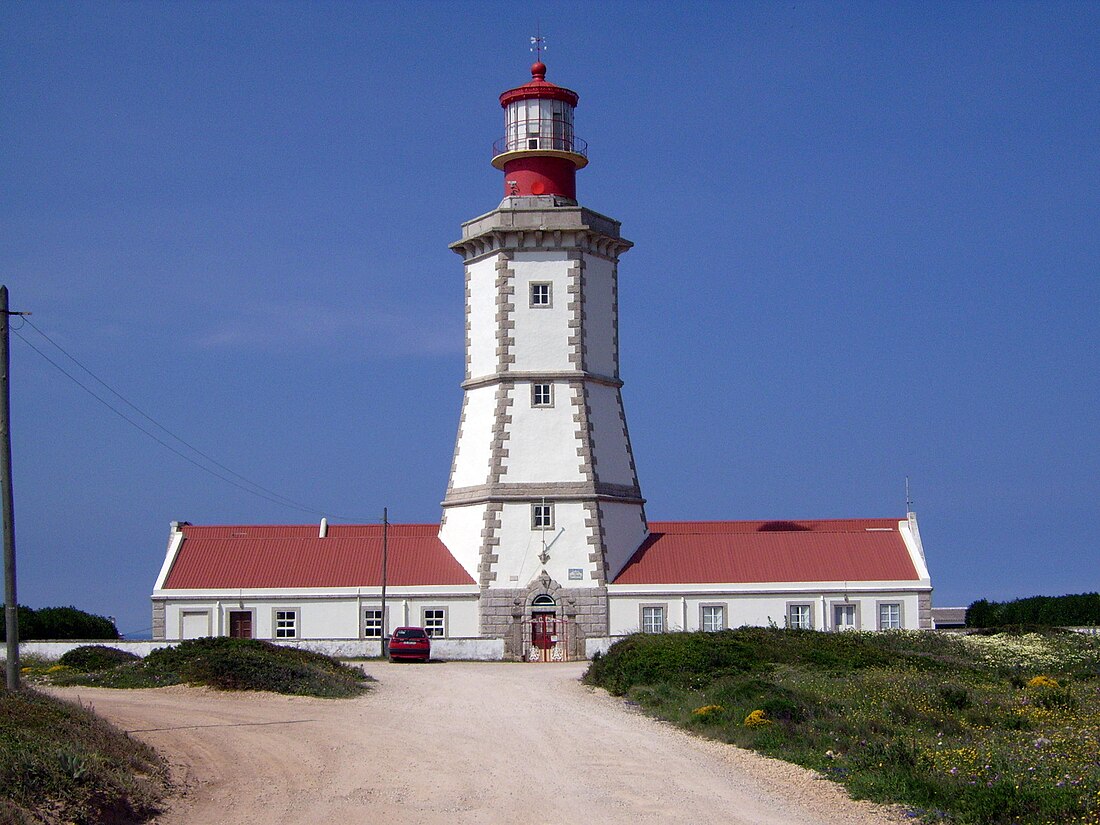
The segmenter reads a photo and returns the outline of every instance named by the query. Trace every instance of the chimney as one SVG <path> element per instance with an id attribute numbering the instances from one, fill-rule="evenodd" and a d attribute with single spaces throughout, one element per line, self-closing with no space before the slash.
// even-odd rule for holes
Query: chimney
<path id="1" fill-rule="evenodd" d="M 319 532 L 319 538 L 327 538 L 328 526 L 327 518 L 322 517 L 320 521 Z"/>

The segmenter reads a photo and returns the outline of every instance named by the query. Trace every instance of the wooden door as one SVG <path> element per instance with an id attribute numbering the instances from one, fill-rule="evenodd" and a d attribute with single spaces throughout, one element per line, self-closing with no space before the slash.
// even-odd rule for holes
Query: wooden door
<path id="1" fill-rule="evenodd" d="M 251 611 L 231 611 L 229 614 L 229 623 L 230 637 L 235 638 L 253 638 L 252 631 L 252 615 Z"/>
<path id="2" fill-rule="evenodd" d="M 534 612 L 532 616 L 532 645 L 536 648 L 544 650 L 554 647 L 556 632 L 556 621 L 554 612 Z"/>

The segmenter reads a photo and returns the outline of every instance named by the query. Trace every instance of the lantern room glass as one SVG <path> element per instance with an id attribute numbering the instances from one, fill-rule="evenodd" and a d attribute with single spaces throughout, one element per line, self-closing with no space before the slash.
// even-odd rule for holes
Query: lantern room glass
<path id="1" fill-rule="evenodd" d="M 573 106 L 562 100 L 533 98 L 514 101 L 506 106 L 506 151 L 543 150 L 574 151 L 573 120 Z"/>

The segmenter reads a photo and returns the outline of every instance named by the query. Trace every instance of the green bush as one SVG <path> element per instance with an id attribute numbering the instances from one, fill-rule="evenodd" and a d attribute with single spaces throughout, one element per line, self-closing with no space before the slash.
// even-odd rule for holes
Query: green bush
<path id="1" fill-rule="evenodd" d="M 75 670 L 82 670 L 88 672 L 106 670 L 124 664 L 141 660 L 135 654 L 115 648 L 99 645 L 91 645 L 78 647 L 65 653 L 59 658 L 58 663 Z"/>
<path id="2" fill-rule="evenodd" d="M 155 649 L 144 661 L 143 671 L 150 676 L 176 676 L 181 681 L 228 690 L 264 690 L 288 694 L 336 697 L 355 695 L 362 692 L 367 678 L 361 670 L 341 663 L 330 657 L 304 650 L 280 646 L 265 641 L 222 637 L 209 637 L 181 642 L 178 646 Z"/>
<path id="3" fill-rule="evenodd" d="M 1050 627 L 1090 626 L 1100 624 L 1100 593 L 1093 592 L 1052 597 L 1038 596 L 1003 602 L 990 602 L 984 599 L 973 602 L 968 608 L 966 614 L 966 626 L 974 628 L 990 628 L 1014 625 L 1028 625 Z"/>
<path id="4" fill-rule="evenodd" d="M 111 640 L 120 638 L 116 626 L 107 618 L 89 613 L 72 607 L 49 607 L 36 610 L 20 605 L 18 609 L 19 633 L 19 641 L 44 640 Z M 6 634 L 6 616 L 4 611 L 0 611 L 0 636 Z"/>
<path id="5" fill-rule="evenodd" d="M 1074 681 L 1069 674 L 1095 671 L 1100 664 L 1100 639 L 1073 633 L 957 635 L 907 631 L 832 634 L 770 628 L 744 628 L 715 634 L 684 633 L 624 639 L 590 666 L 584 681 L 629 696 L 651 714 L 704 735 L 803 765 L 844 784 L 853 796 L 909 805 L 911 816 L 922 820 L 995 825 L 1023 823 L 1100 822 L 1100 763 L 1096 759 L 1095 731 L 1100 730 L 1100 709 L 1094 680 Z M 743 721 L 757 711 L 768 723 L 748 727 Z M 722 711 L 700 713 L 715 705 Z"/>

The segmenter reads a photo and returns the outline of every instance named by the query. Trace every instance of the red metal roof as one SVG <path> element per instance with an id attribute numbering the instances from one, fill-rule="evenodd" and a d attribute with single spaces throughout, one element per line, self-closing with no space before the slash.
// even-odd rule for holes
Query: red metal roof
<path id="1" fill-rule="evenodd" d="M 319 525 L 254 525 L 198 526 L 183 524 L 180 528 L 185 537 L 164 585 L 164 589 L 205 589 L 371 587 L 381 586 L 382 525 L 331 525 L 325 538 L 318 538 Z M 469 585 L 475 583 L 438 538 L 438 524 L 408 525 L 388 525 L 387 585 L 392 586 Z"/>
<path id="2" fill-rule="evenodd" d="M 899 519 L 847 519 L 841 520 L 697 522 L 650 522 L 650 535 L 614 581 L 618 585 L 742 583 L 821 581 L 878 581 L 915 580 L 919 578 L 898 528 Z"/>

